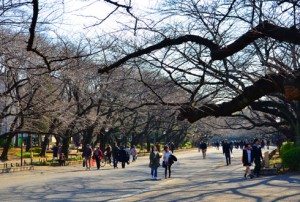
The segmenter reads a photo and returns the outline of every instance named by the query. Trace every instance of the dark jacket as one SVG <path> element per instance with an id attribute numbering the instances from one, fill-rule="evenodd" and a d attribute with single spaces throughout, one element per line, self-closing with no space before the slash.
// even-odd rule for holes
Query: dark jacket
<path id="1" fill-rule="evenodd" d="M 129 160 L 130 154 L 124 149 L 120 149 L 119 152 L 118 161 L 123 162 L 128 162 Z"/>
<path id="2" fill-rule="evenodd" d="M 87 147 L 84 149 L 84 151 L 82 155 L 84 157 L 88 158 L 92 157 L 92 153 L 93 153 L 91 148 Z"/>
<path id="3" fill-rule="evenodd" d="M 252 146 L 253 150 L 253 158 L 255 162 L 260 161 L 260 159 L 263 159 L 262 154 L 261 147 L 256 145 L 254 145 Z"/>
<path id="4" fill-rule="evenodd" d="M 248 158 L 248 154 L 246 149 L 243 149 L 242 162 L 244 166 L 245 166 L 249 164 Z M 251 152 L 250 159 L 251 157 L 250 162 L 251 164 L 253 161 L 253 152 L 254 151 L 250 150 Z"/>
<path id="5" fill-rule="evenodd" d="M 171 165 L 175 162 L 173 161 L 177 161 L 176 155 L 175 157 L 172 153 L 169 157 L 168 163 Z"/>
<path id="6" fill-rule="evenodd" d="M 53 148 L 53 157 L 58 157 L 58 148 L 59 147 L 55 146 Z"/>
<path id="7" fill-rule="evenodd" d="M 118 146 L 113 146 L 112 151 L 112 153 L 113 157 L 117 159 L 119 155 L 119 150 L 120 150 Z"/>
<path id="8" fill-rule="evenodd" d="M 230 144 L 228 143 L 223 143 L 223 155 L 225 153 L 226 154 L 230 154 L 230 150 L 231 152 L 230 148 Z"/>
<path id="9" fill-rule="evenodd" d="M 200 149 L 207 149 L 207 144 L 204 142 L 200 144 Z"/>
<path id="10" fill-rule="evenodd" d="M 150 154 L 150 158 L 149 156 L 150 160 L 149 167 L 154 168 L 156 168 L 160 166 L 160 156 L 158 152 L 154 153 L 155 152 L 151 152 Z"/>

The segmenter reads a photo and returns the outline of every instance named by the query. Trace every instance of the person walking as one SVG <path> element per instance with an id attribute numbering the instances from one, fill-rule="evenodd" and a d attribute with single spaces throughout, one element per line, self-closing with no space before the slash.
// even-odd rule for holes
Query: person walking
<path id="1" fill-rule="evenodd" d="M 58 159 L 58 146 L 56 145 L 54 145 L 52 149 L 53 151 L 53 161 L 52 159 L 53 162 Z"/>
<path id="2" fill-rule="evenodd" d="M 65 156 L 62 149 L 62 146 L 63 145 L 59 144 L 58 149 L 58 161 L 60 166 L 65 166 Z"/>
<path id="3" fill-rule="evenodd" d="M 151 169 L 151 179 L 156 180 L 157 180 L 157 170 L 160 165 L 160 158 L 161 158 L 158 151 L 157 150 L 156 146 L 152 145 L 154 146 L 151 146 L 151 150 L 149 158 L 150 160 L 149 166 Z"/>
<path id="4" fill-rule="evenodd" d="M 113 162 L 114 169 L 115 168 L 119 168 L 117 166 L 119 159 L 119 150 L 120 150 L 117 144 L 118 143 L 114 143 L 113 147 L 112 148 Z"/>
<path id="5" fill-rule="evenodd" d="M 86 170 L 90 170 L 91 168 L 91 162 L 93 151 L 91 145 L 87 144 L 84 150 L 82 155 L 83 155 L 85 162 Z"/>
<path id="6" fill-rule="evenodd" d="M 218 151 L 219 150 L 220 144 L 218 140 L 216 143 L 216 147 Z"/>
<path id="7" fill-rule="evenodd" d="M 206 143 L 202 141 L 200 144 L 200 148 L 202 152 L 203 159 L 207 158 L 206 157 L 207 145 Z"/>
<path id="8" fill-rule="evenodd" d="M 253 149 L 253 158 L 255 165 L 254 170 L 254 174 L 257 176 L 255 177 L 259 177 L 261 168 L 261 160 L 263 160 L 262 152 L 261 150 L 260 141 L 256 138 L 254 141 L 254 143 L 252 147 Z"/>
<path id="9" fill-rule="evenodd" d="M 129 161 L 130 155 L 128 151 L 127 152 L 124 146 L 121 146 L 119 152 L 119 161 L 121 162 L 122 168 L 125 168 L 126 163 L 129 164 Z"/>
<path id="10" fill-rule="evenodd" d="M 107 144 L 107 147 L 105 149 L 105 153 L 106 159 L 107 159 L 109 164 L 111 164 L 112 150 L 111 146 L 109 145 L 111 144 Z"/>
<path id="11" fill-rule="evenodd" d="M 175 147 L 175 146 L 174 142 L 170 142 L 169 145 L 169 149 L 170 149 L 172 153 L 174 153 Z"/>
<path id="12" fill-rule="evenodd" d="M 231 164 L 231 160 L 230 149 L 230 145 L 227 141 L 227 139 L 225 139 L 222 145 L 223 153 L 225 155 L 226 161 L 227 166 Z"/>
<path id="13" fill-rule="evenodd" d="M 243 166 L 247 167 L 246 168 L 245 171 L 244 178 L 247 178 L 247 176 L 250 176 L 251 179 L 252 177 L 250 168 L 253 162 L 253 155 L 252 148 L 250 144 L 246 144 L 243 150 L 242 160 Z"/>
<path id="14" fill-rule="evenodd" d="M 132 157 L 132 162 L 136 161 L 137 157 L 137 151 L 135 145 L 133 145 L 130 150 L 130 154 Z"/>
<path id="15" fill-rule="evenodd" d="M 169 148 L 170 147 L 166 145 L 165 147 L 164 145 L 163 161 L 163 166 L 165 169 L 165 180 L 167 177 L 167 171 L 169 174 L 169 179 L 171 176 L 171 170 L 172 162 L 168 160 L 170 160 L 170 155 L 171 157 L 172 153 Z"/>
<path id="16" fill-rule="evenodd" d="M 98 171 L 100 168 L 100 162 L 103 157 L 103 153 L 100 148 L 100 144 L 97 148 L 96 147 L 93 153 L 93 159 L 95 159 L 97 168 Z"/>
<path id="17" fill-rule="evenodd" d="M 270 142 L 269 138 L 267 141 L 267 148 L 269 151 Z"/>

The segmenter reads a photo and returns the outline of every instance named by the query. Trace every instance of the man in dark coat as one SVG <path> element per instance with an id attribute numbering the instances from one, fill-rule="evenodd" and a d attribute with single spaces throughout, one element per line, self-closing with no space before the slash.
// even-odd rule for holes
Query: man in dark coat
<path id="1" fill-rule="evenodd" d="M 175 147 L 175 146 L 174 142 L 170 142 L 169 145 L 169 147 L 172 153 L 174 153 Z"/>
<path id="2" fill-rule="evenodd" d="M 225 155 L 227 167 L 230 163 L 231 165 L 231 161 L 230 150 L 231 152 L 230 148 L 230 145 L 225 138 L 225 141 L 224 141 L 222 146 L 223 150 L 223 154 Z"/>
<path id="3" fill-rule="evenodd" d="M 130 155 L 128 151 L 127 152 L 124 146 L 121 146 L 119 152 L 119 161 L 121 162 L 122 166 L 122 168 L 125 168 L 125 163 L 129 163 L 129 159 Z"/>
<path id="4" fill-rule="evenodd" d="M 202 141 L 200 144 L 200 148 L 202 151 L 203 159 L 207 158 L 206 157 L 207 145 L 206 143 Z"/>
<path id="5" fill-rule="evenodd" d="M 114 168 L 119 168 L 117 166 L 119 159 L 119 148 L 117 144 L 118 143 L 114 143 L 113 147 L 112 148 L 113 162 Z"/>
<path id="6" fill-rule="evenodd" d="M 254 170 L 254 174 L 258 177 L 259 177 L 261 168 L 261 160 L 263 160 L 263 158 L 261 148 L 260 141 L 256 138 L 254 141 L 254 143 L 252 147 L 253 151 L 253 158 L 255 165 Z"/>

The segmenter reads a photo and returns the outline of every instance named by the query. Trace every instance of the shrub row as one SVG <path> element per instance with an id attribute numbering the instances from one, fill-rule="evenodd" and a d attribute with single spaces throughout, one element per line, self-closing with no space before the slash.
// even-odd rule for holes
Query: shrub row
<path id="1" fill-rule="evenodd" d="M 300 170 L 300 146 L 296 146 L 293 142 L 285 142 L 280 149 L 280 157 L 282 158 L 282 162 L 285 167 L 287 167 L 291 170 L 296 171 L 296 170 Z"/>

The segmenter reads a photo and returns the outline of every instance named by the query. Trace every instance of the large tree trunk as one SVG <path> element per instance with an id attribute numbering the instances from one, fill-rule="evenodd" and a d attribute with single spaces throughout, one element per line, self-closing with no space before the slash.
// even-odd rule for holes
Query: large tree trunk
<path id="1" fill-rule="evenodd" d="M 64 138 L 63 136 L 62 143 L 62 152 L 64 155 L 66 160 L 67 159 L 68 159 L 69 148 L 70 140 L 71 135 L 68 133 L 68 130 L 66 134 Z"/>
<path id="2" fill-rule="evenodd" d="M 44 142 L 43 140 L 41 147 L 41 151 L 39 155 L 42 157 L 45 157 L 46 156 L 46 152 L 47 146 L 49 143 L 49 138 L 50 134 L 46 134 L 44 138 Z"/>
<path id="3" fill-rule="evenodd" d="M 1 153 L 0 159 L 5 161 L 8 160 L 8 153 L 10 146 L 12 142 L 13 136 L 14 138 L 15 133 L 13 133 L 14 130 L 18 120 L 18 117 L 15 117 L 11 125 L 10 126 L 10 132 L 7 136 L 5 144 L 3 148 L 2 155 Z M 20 129 L 22 127 L 23 123 L 23 120 L 20 125 L 17 129 Z"/>
<path id="4" fill-rule="evenodd" d="M 96 145 L 92 144 L 93 135 L 94 127 L 88 127 L 87 129 L 86 127 L 83 138 L 83 143 L 85 147 L 88 143 L 89 144 L 93 146 L 94 146 Z M 97 143 L 98 142 L 94 143 L 97 144 Z"/>
<path id="5" fill-rule="evenodd" d="M 42 157 L 45 157 L 46 155 L 46 150 L 47 146 L 49 143 L 49 138 L 50 136 L 54 131 L 57 126 L 58 122 L 58 119 L 54 119 L 51 124 L 48 131 L 48 134 L 46 134 L 43 142 L 42 143 L 41 147 L 41 151 L 39 155 Z M 57 144 L 58 146 L 58 141 Z"/>
<path id="6" fill-rule="evenodd" d="M 0 160 L 4 161 L 8 160 L 8 153 L 10 146 L 12 142 L 12 140 L 14 136 L 14 134 L 11 134 L 7 136 L 3 149 L 2 153 L 0 157 Z"/>

